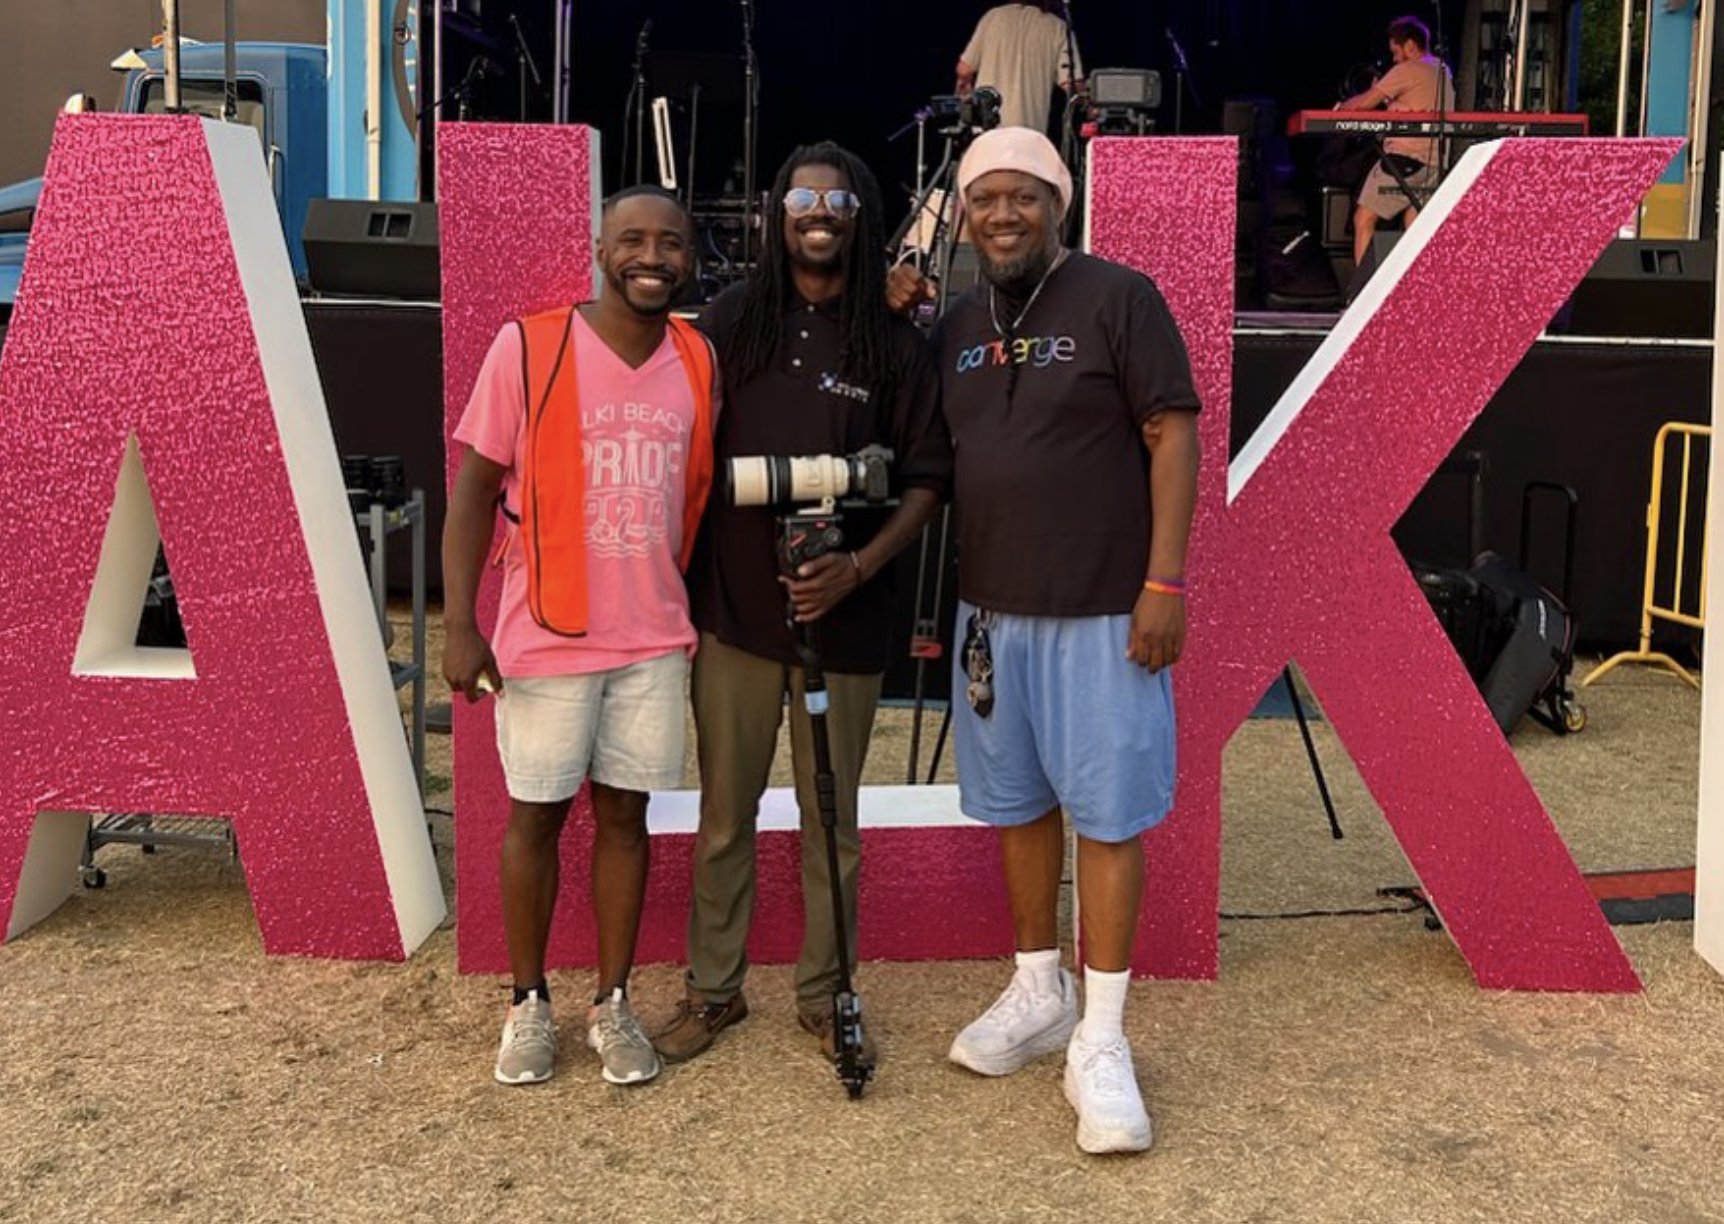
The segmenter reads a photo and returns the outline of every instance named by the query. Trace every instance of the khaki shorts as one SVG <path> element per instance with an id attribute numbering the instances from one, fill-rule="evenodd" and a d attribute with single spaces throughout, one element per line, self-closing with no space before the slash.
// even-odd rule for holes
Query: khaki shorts
<path id="1" fill-rule="evenodd" d="M 1379 159 L 1373 166 L 1356 202 L 1383 220 L 1394 220 L 1414 204 Z M 1438 184 L 1435 166 L 1422 165 L 1418 171 L 1404 176 L 1407 184 L 1415 190 L 1427 205 Z"/>
<path id="2" fill-rule="evenodd" d="M 675 788 L 682 782 L 688 656 L 679 650 L 609 671 L 550 677 L 505 677 L 496 713 L 497 744 L 511 798 L 525 802 L 550 803 L 572 798 L 585 778 L 618 789 L 643 792 Z"/>

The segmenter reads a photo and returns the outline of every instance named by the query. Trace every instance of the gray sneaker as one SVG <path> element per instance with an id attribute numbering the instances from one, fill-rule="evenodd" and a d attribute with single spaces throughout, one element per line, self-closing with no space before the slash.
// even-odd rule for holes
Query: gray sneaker
<path id="1" fill-rule="evenodd" d="M 623 1085 L 646 1082 L 659 1074 L 661 1065 L 658 1053 L 642 1029 L 621 988 L 617 988 L 603 1003 L 595 1005 L 589 1012 L 588 1044 L 601 1058 L 603 1078 L 609 1083 Z"/>
<path id="2" fill-rule="evenodd" d="M 504 1028 L 494 1073 L 497 1082 L 512 1085 L 540 1083 L 552 1077 L 557 1049 L 557 1039 L 549 1002 L 533 991 L 522 1003 L 511 1006 Z"/>

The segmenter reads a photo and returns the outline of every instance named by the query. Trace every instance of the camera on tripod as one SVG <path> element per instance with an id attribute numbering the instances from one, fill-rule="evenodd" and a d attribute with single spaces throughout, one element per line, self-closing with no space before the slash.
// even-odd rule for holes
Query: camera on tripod
<path id="1" fill-rule="evenodd" d="M 927 116 L 939 134 L 964 140 L 999 126 L 1001 119 L 1002 97 L 997 90 L 989 86 L 982 86 L 963 96 L 953 95 L 937 95 L 931 98 L 927 108 Z"/>
<path id="2" fill-rule="evenodd" d="M 871 445 L 849 455 L 822 455 L 801 457 L 759 456 L 732 458 L 726 464 L 726 495 L 731 505 L 742 507 L 800 506 L 779 514 L 778 556 L 781 572 L 792 576 L 804 563 L 844 547 L 840 506 L 881 506 L 890 502 L 890 466 L 894 453 L 884 446 Z"/>
<path id="3" fill-rule="evenodd" d="M 784 507 L 777 515 L 776 553 L 781 576 L 793 579 L 808 561 L 845 549 L 840 506 L 873 507 L 891 504 L 890 466 L 894 453 L 884 446 L 871 445 L 849 455 L 736 457 L 726 461 L 723 481 L 725 498 L 734 507 Z M 818 619 L 799 619 L 794 597 L 787 598 L 786 620 L 803 673 L 802 703 L 806 709 L 814 759 L 814 794 L 824 835 L 840 979 L 832 994 L 836 1070 L 851 1099 L 859 1099 L 874 1073 L 873 1063 L 865 1061 L 860 999 L 853 986 L 847 946 L 845 905 L 837 846 L 837 786 L 826 722 L 830 706 Z"/>

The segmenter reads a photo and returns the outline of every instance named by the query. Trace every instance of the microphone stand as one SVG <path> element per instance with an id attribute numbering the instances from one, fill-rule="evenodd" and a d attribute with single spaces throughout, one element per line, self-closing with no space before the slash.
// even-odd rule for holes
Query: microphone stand
<path id="1" fill-rule="evenodd" d="M 696 151 L 698 146 L 700 98 L 702 87 L 700 81 L 695 81 L 690 84 L 688 150 L 684 202 L 691 210 L 694 206 L 695 192 Z"/>
<path id="2" fill-rule="evenodd" d="M 471 96 L 475 86 L 497 70 L 496 65 L 482 54 L 470 61 L 466 72 L 461 80 L 428 106 L 422 107 L 417 114 L 416 121 L 422 143 L 427 138 L 429 125 L 440 113 L 446 104 L 452 99 L 456 101 L 456 120 L 460 122 L 470 121 L 471 115 Z"/>
<path id="3" fill-rule="evenodd" d="M 1087 151 L 1075 122 L 1081 87 L 1074 20 L 1070 0 L 1062 0 L 1062 13 L 1065 30 L 1066 64 L 1069 82 L 1062 119 L 1061 152 L 1073 176 L 1074 197 L 1066 219 L 1064 239 L 1071 245 L 1079 245 L 1084 207 L 1082 193 L 1087 190 L 1087 178 L 1084 168 Z"/>
<path id="4" fill-rule="evenodd" d="M 1187 54 L 1173 29 L 1170 25 L 1164 30 L 1174 56 L 1175 97 L 1174 102 L 1174 135 L 1183 135 L 1183 100 L 1188 88 L 1194 104 L 1201 111 L 1202 103 L 1195 84 L 1190 81 L 1191 70 Z"/>
<path id="5" fill-rule="evenodd" d="M 1444 32 L 1444 17 L 1442 0 L 1432 0 L 1436 21 L 1436 37 L 1434 53 L 1438 61 L 1438 117 L 1436 141 L 1437 181 L 1439 185 L 1446 176 L 1448 165 L 1448 128 L 1449 96 L 1452 80 L 1446 61 L 1447 47 Z"/>
<path id="6" fill-rule="evenodd" d="M 516 15 L 511 11 L 508 19 L 515 37 L 518 81 L 519 85 L 519 121 L 526 124 L 529 118 L 529 79 L 534 90 L 542 89 L 542 78 L 534 60 L 527 40 Z"/>
<path id="7" fill-rule="evenodd" d="M 623 143 L 620 174 L 626 178 L 629 167 L 629 137 L 632 124 L 634 143 L 634 175 L 631 182 L 637 184 L 644 180 L 644 136 L 645 96 L 647 87 L 644 66 L 653 21 L 649 18 L 644 21 L 638 34 L 632 70 L 632 81 L 625 107 Z"/>
<path id="8" fill-rule="evenodd" d="M 744 200 L 741 263 L 745 269 L 751 264 L 757 202 L 755 198 L 758 89 L 758 68 L 753 40 L 754 10 L 752 0 L 741 0 L 743 23 L 744 86 L 743 181 Z"/>
<path id="9" fill-rule="evenodd" d="M 1074 95 L 1078 89 L 1080 76 L 1075 34 L 1075 25 L 1069 0 L 1062 0 L 1063 18 L 1065 29 L 1066 57 L 1066 65 L 1070 87 L 1067 96 Z"/>

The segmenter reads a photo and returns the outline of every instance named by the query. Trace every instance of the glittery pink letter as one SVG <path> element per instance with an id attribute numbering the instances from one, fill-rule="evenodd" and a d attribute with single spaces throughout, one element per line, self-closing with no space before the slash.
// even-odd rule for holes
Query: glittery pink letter
<path id="1" fill-rule="evenodd" d="M 0 475 L 7 487 L 0 539 L 10 581 L 0 655 L 7 686 L 0 785 L 0 932 L 11 937 L 53 909 L 72 889 L 89 813 L 121 811 L 231 818 L 266 949 L 272 953 L 399 960 L 433 931 L 445 911 L 400 721 L 363 575 L 324 405 L 255 133 L 189 117 L 73 116 L 59 122 L 16 311 L 0 364 Z M 134 636 L 159 537 L 169 557 L 190 651 L 140 650 Z"/>
<path id="2" fill-rule="evenodd" d="M 1212 225 L 1231 212 L 1231 191 L 1192 183 L 1195 170 L 1230 178 L 1201 146 L 1188 153 L 1172 142 L 1098 142 L 1093 248 L 1158 276 L 1192 343 L 1206 398 L 1203 497 L 1194 533 L 1190 649 L 1179 678 L 1181 779 L 1176 812 L 1148 841 L 1149 881 L 1137 969 L 1166 977 L 1210 977 L 1215 973 L 1222 747 L 1288 659 L 1297 659 L 1481 985 L 1525 989 L 1635 990 L 1639 984 L 1546 814 L 1387 535 L 1391 526 L 1500 385 L 1678 147 L 1671 141 L 1515 140 L 1474 148 L 1229 469 L 1219 353 L 1223 307 L 1197 273 L 1230 281 Z"/>
<path id="3" fill-rule="evenodd" d="M 438 129 L 446 428 L 448 478 L 452 486 L 462 450 L 452 437 L 492 339 L 508 320 L 591 296 L 599 176 L 597 136 L 586 127 L 453 123 Z M 508 816 L 508 798 L 495 745 L 492 702 L 470 705 L 458 697 L 454 704 L 457 882 L 461 916 L 457 931 L 459 959 L 463 970 L 500 971 L 506 966 L 498 860 Z M 584 889 L 564 888 L 547 958 L 553 966 L 592 959 L 577 945 L 587 924 L 571 917 L 572 908 L 586 904 Z M 481 628 L 488 638 L 493 630 L 501 584 L 498 570 L 489 569 L 477 599 Z M 570 836 L 563 843 L 563 879 L 584 879 L 585 836 Z M 571 829 L 591 821 L 584 790 Z"/>

